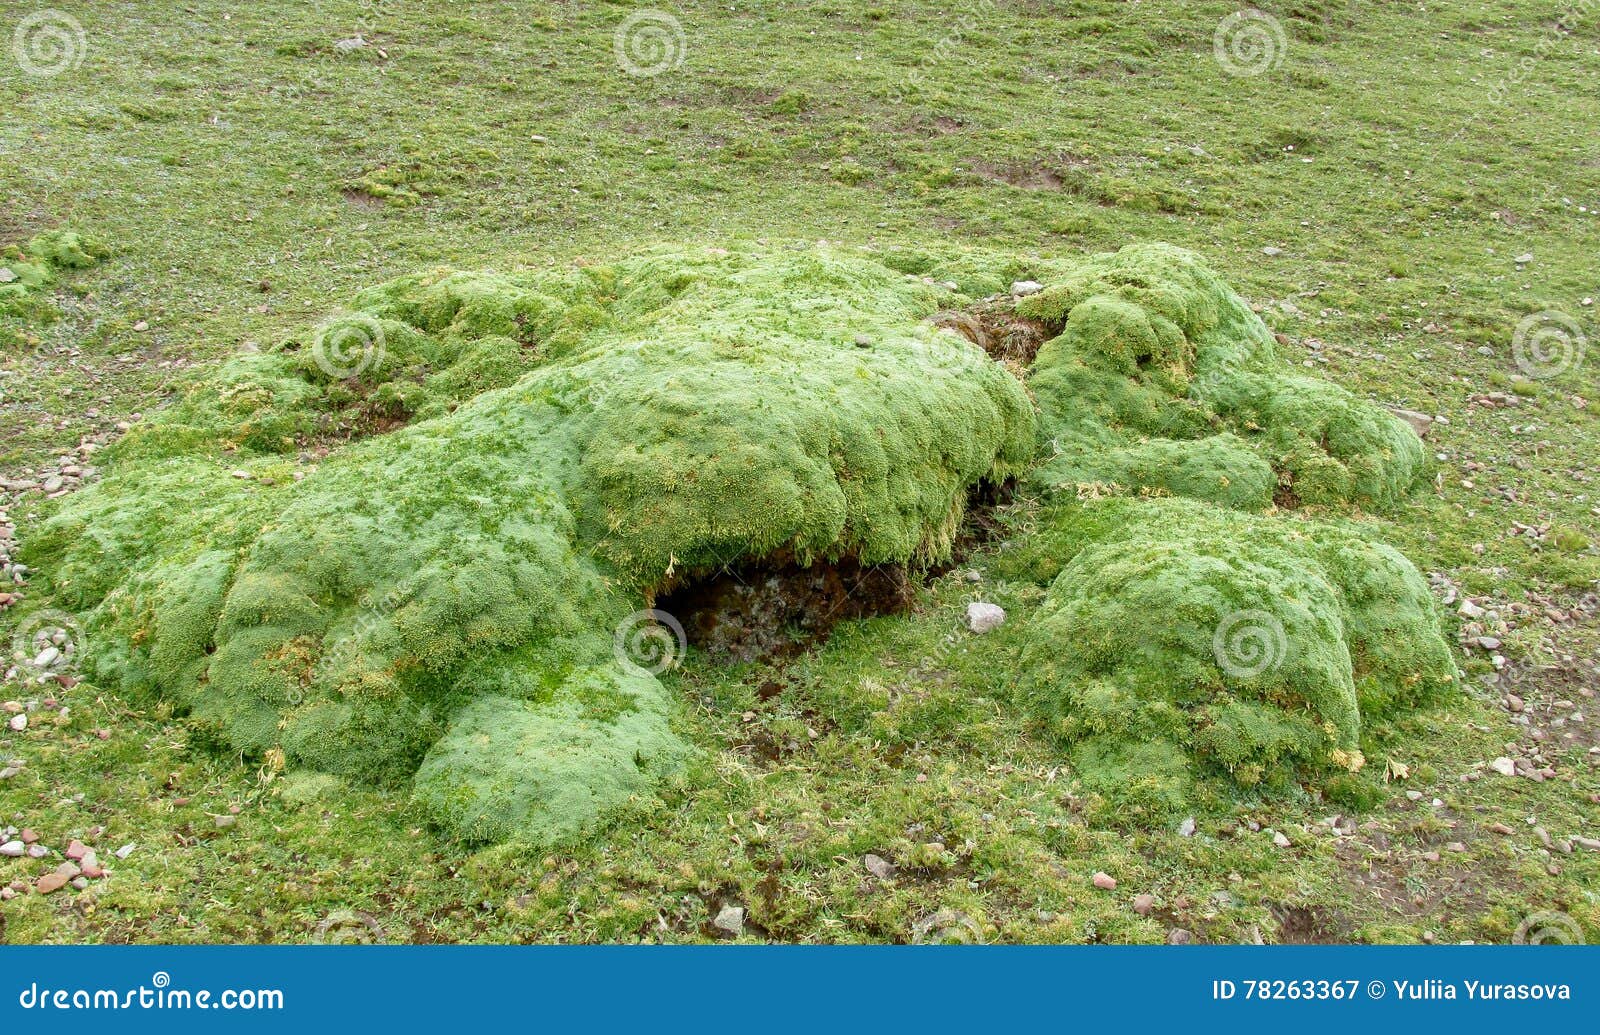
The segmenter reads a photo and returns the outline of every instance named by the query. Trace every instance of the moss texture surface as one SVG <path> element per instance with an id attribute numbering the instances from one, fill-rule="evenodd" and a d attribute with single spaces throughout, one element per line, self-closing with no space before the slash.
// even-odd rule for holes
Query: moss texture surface
<path id="1" fill-rule="evenodd" d="M 588 828 L 680 765 L 694 747 L 674 731 L 675 700 L 659 679 L 618 646 L 631 620 L 672 579 L 767 557 L 923 565 L 949 556 L 971 488 L 1017 476 L 1052 504 L 1035 556 L 1050 602 L 1018 658 L 1018 702 L 1053 728 L 1084 773 L 1106 772 L 1105 793 L 1162 811 L 1178 807 L 1196 777 L 1276 789 L 1358 768 L 1362 712 L 1390 714 L 1448 688 L 1454 674 L 1424 584 L 1402 556 L 1333 525 L 1264 511 L 1381 508 L 1401 499 L 1425 469 L 1420 442 L 1400 420 L 1334 386 L 1290 373 L 1258 318 L 1189 252 L 1154 244 L 1074 261 L 1041 261 L 974 252 L 917 253 L 827 249 L 664 249 L 553 271 L 419 274 L 361 292 L 346 311 L 268 351 L 238 355 L 107 451 L 105 480 L 71 497 L 29 542 L 60 603 L 89 616 L 95 680 L 173 697 L 232 748 L 411 793 L 444 830 L 474 840 L 557 840 Z M 1047 285 L 1014 308 L 1050 334 L 1029 371 L 1012 370 L 927 318 L 1001 290 L 1020 274 Z M 1228 661 L 1223 627 L 1243 613 L 1263 627 L 1271 665 Z"/>
<path id="2" fill-rule="evenodd" d="M 109 254 L 105 247 L 69 230 L 53 230 L 34 236 L 24 245 L 7 245 L 0 248 L 0 317 L 14 317 L 47 324 L 56 313 L 48 294 L 62 272 L 92 267 Z M 17 335 L 8 328 L 0 330 L 0 344 L 8 344 Z"/>

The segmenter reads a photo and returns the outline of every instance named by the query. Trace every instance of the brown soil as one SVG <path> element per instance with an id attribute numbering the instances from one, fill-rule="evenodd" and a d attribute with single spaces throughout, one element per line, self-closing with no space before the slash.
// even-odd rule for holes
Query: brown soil
<path id="1" fill-rule="evenodd" d="M 1005 363 L 1024 366 L 1032 362 L 1040 346 L 1053 335 L 1049 327 L 1042 322 L 1018 316 L 1012 311 L 1014 302 L 1008 295 L 978 302 L 969 312 L 942 311 L 929 318 L 935 325 L 953 330 L 985 350 L 992 358 Z"/>
<path id="2" fill-rule="evenodd" d="M 907 611 L 913 602 L 914 588 L 905 568 L 899 565 L 864 566 L 847 557 L 836 563 L 819 563 L 804 567 L 784 561 L 763 561 L 688 581 L 658 599 L 655 606 L 680 620 L 690 642 L 716 656 L 745 661 L 795 652 L 824 639 L 839 621 Z"/>

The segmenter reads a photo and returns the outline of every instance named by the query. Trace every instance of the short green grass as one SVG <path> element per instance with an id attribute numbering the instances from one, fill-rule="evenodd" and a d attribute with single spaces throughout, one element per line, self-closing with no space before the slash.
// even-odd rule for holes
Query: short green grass
<path id="1" fill-rule="evenodd" d="M 159 406 L 187 371 L 311 325 L 361 287 L 426 267 L 566 263 L 653 241 L 830 239 L 850 243 L 970 242 L 1013 251 L 1068 254 L 1161 239 L 1198 250 L 1320 374 L 1372 399 L 1448 416 L 1430 435 L 1441 478 L 1383 528 L 1423 570 L 1445 573 L 1468 593 L 1531 608 L 1503 638 L 1515 665 L 1547 666 L 1518 689 L 1542 730 L 1559 699 L 1590 711 L 1600 630 L 1593 610 L 1551 623 L 1596 587 L 1597 500 L 1591 487 L 1600 358 L 1530 382 L 1512 358 L 1512 331 L 1526 314 L 1555 309 L 1596 340 L 1594 258 L 1600 235 L 1600 169 L 1588 89 L 1600 67 L 1600 24 L 1530 2 L 1381 5 L 1331 0 L 1263 5 L 1287 34 L 1281 65 L 1257 77 L 1229 77 L 1213 58 L 1213 32 L 1232 4 L 1077 3 L 670 5 L 685 30 L 682 65 L 650 79 L 618 71 L 612 34 L 635 5 L 401 2 L 247 6 L 198 0 L 182 5 L 56 4 L 85 27 L 83 64 L 50 80 L 18 74 L 0 50 L 0 245 L 68 225 L 112 247 L 107 263 L 63 278 L 59 321 L 6 325 L 24 339 L 1 352 L 0 473 L 31 469 L 87 434 Z M 1566 911 L 1594 939 L 1600 924 L 1600 852 L 1547 853 L 1532 829 L 1600 837 L 1592 732 L 1559 756 L 1556 780 L 1460 777 L 1529 736 L 1484 685 L 1485 652 L 1460 657 L 1474 689 L 1467 701 L 1369 732 L 1368 758 L 1396 778 L 1345 838 L 1316 825 L 1348 807 L 1304 800 L 1205 814 L 1196 833 L 1108 830 L 1058 754 L 997 698 L 993 668 L 969 648 L 961 611 L 979 593 L 1024 620 L 1043 604 L 1041 590 L 1006 576 L 1004 541 L 1024 537 L 1036 515 L 1027 496 L 1005 512 L 1001 543 L 923 594 L 920 623 L 861 622 L 784 666 L 727 667 L 696 656 L 669 682 L 693 707 L 686 736 L 720 746 L 668 788 L 664 802 L 588 843 L 544 855 L 450 845 L 389 797 L 241 764 L 151 701 L 77 695 L 65 723 L 38 721 L 0 746 L 29 764 L 0 787 L 0 822 L 137 850 L 85 894 L 28 895 L 0 905 L 5 941 L 553 941 L 701 939 L 721 903 L 748 906 L 750 939 L 889 942 L 940 935 L 1023 941 L 1163 941 L 1175 927 L 1206 940 L 1507 940 L 1532 911 Z M 864 871 L 869 851 L 900 866 L 891 882 Z M 0 39 L 34 7 L 0 4 Z M 1521 403 L 1491 410 L 1471 398 L 1495 390 Z M 1513 533 L 1513 522 L 1553 528 L 1542 543 Z M 332 43 L 360 33 L 370 45 L 341 53 Z M 1130 908 L 1138 893 L 1156 897 L 1148 917 Z M 26 538 L 32 506 L 11 506 Z"/>

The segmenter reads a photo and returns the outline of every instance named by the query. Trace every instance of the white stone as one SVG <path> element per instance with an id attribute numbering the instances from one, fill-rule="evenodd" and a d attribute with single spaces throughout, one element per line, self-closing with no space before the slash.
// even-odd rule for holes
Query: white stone
<path id="1" fill-rule="evenodd" d="M 719 929 L 736 936 L 743 932 L 745 920 L 745 909 L 740 906 L 724 906 L 713 921 L 713 925 Z"/>
<path id="2" fill-rule="evenodd" d="M 1004 609 L 997 605 L 985 602 L 973 602 L 967 606 L 967 618 L 970 629 L 975 633 L 986 633 L 1001 626 L 1005 622 L 1006 614 Z"/>

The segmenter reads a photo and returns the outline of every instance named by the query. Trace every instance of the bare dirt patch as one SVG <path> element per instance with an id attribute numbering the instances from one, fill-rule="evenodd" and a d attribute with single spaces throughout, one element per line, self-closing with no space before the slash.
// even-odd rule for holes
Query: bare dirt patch
<path id="1" fill-rule="evenodd" d="M 1042 344 L 1054 335 L 1050 327 L 1043 322 L 1019 316 L 1013 312 L 1014 300 L 1006 295 L 981 301 L 966 311 L 942 311 L 929 318 L 934 325 L 952 330 L 983 349 L 993 358 L 1001 362 L 1022 367 L 1032 362 Z"/>
<path id="2" fill-rule="evenodd" d="M 839 621 L 907 611 L 913 602 L 914 586 L 904 565 L 861 565 L 850 557 L 834 563 L 818 563 L 803 567 L 780 558 L 721 570 L 704 577 L 690 580 L 657 599 L 656 606 L 679 619 L 690 642 L 714 656 L 744 661 L 793 653 L 824 640 Z"/>

